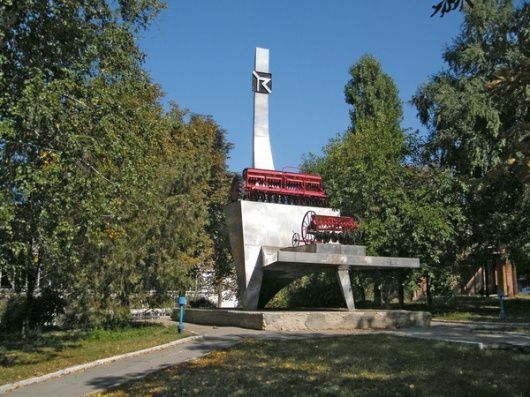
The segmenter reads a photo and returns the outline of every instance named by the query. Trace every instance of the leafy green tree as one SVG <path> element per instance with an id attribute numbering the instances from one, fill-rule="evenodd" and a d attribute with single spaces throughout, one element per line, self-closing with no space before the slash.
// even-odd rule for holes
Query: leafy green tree
<path id="1" fill-rule="evenodd" d="M 143 56 L 136 45 L 136 33 L 145 27 L 163 5 L 157 1 L 72 1 L 3 1 L 0 6 L 0 221 L 0 265 L 4 271 L 15 268 L 17 290 L 25 292 L 25 325 L 30 326 L 38 281 L 65 298 L 67 315 L 76 326 L 109 326 L 127 319 L 130 305 L 162 302 L 170 291 L 183 291 L 188 287 L 187 271 L 199 263 L 211 261 L 213 244 L 208 236 L 209 209 L 219 200 L 211 197 L 213 173 L 221 173 L 229 147 L 224 141 L 224 134 L 211 119 L 193 116 L 187 121 L 176 107 L 166 114 L 159 103 L 160 92 L 142 69 Z"/>
<path id="2" fill-rule="evenodd" d="M 431 13 L 431 17 L 439 13 L 441 17 L 448 13 L 457 9 L 461 11 L 464 9 L 464 5 L 467 5 L 467 7 L 473 7 L 473 3 L 469 0 L 441 0 L 432 6 L 433 10 L 434 10 L 432 15 Z"/>
<path id="3" fill-rule="evenodd" d="M 442 170 L 416 166 L 406 161 L 411 149 L 411 137 L 407 136 L 401 127 L 402 107 L 395 84 L 391 78 L 383 72 L 378 61 L 373 56 L 364 56 L 350 69 L 351 79 L 345 87 L 346 102 L 353 106 L 350 112 L 351 129 L 328 144 L 322 157 L 312 157 L 305 163 L 307 168 L 322 175 L 331 198 L 332 206 L 340 209 L 344 215 L 356 215 L 362 219 L 362 241 L 367 245 L 368 254 L 387 256 L 418 256 L 422 264 L 422 274 L 437 278 L 441 273 L 436 271 L 449 263 L 448 253 L 455 242 L 461 217 L 459 205 L 459 186 L 449 173 Z M 392 273 L 385 270 L 366 273 L 374 285 L 375 300 L 380 302 L 381 296 L 387 300 L 397 278 L 400 301 L 404 299 L 403 286 L 412 275 L 408 270 Z"/>
<path id="4" fill-rule="evenodd" d="M 429 128 L 426 156 L 428 161 L 450 169 L 468 187 L 464 202 L 468 221 L 464 252 L 468 258 L 478 264 L 491 263 L 494 255 L 500 254 L 514 260 L 522 268 L 530 259 L 530 200 L 529 176 L 530 164 L 530 60 L 529 56 L 530 37 L 528 29 L 530 18 L 530 5 L 526 2 L 517 9 L 510 0 L 501 1 L 477 0 L 473 8 L 467 10 L 461 33 L 443 54 L 449 68 L 434 76 L 420 88 L 413 100 L 418 109 L 421 121 Z"/>
<path id="5" fill-rule="evenodd" d="M 222 303 L 222 291 L 236 291 L 235 269 L 232 260 L 224 212 L 225 207 L 228 202 L 231 174 L 227 172 L 227 160 L 232 144 L 226 142 L 225 133 L 211 118 L 200 118 L 201 123 L 207 132 L 210 144 L 210 152 L 207 156 L 210 162 L 208 201 L 209 201 L 208 214 L 208 222 L 206 228 L 212 246 L 211 257 L 211 267 L 214 272 L 214 287 L 218 296 L 218 304 Z"/>
<path id="6" fill-rule="evenodd" d="M 169 115 L 173 124 L 184 128 L 185 134 L 174 138 L 179 141 L 180 153 L 175 153 L 181 163 L 170 168 L 180 174 L 172 180 L 181 181 L 179 187 L 186 201 L 178 204 L 178 213 L 166 214 L 172 225 L 182 225 L 183 229 L 173 235 L 182 236 L 186 231 L 194 240 L 172 242 L 170 247 L 178 247 L 187 254 L 183 261 L 187 268 L 199 273 L 214 270 L 214 286 L 219 294 L 227 280 L 231 278 L 233 271 L 224 219 L 224 208 L 228 195 L 229 182 L 226 162 L 231 145 L 226 142 L 224 130 L 210 117 L 182 112 L 175 107 Z"/>

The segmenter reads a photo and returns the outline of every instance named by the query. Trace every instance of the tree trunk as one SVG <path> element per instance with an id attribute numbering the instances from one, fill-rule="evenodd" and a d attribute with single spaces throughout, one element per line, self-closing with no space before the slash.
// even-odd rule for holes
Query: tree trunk
<path id="1" fill-rule="evenodd" d="M 366 299 L 366 294 L 364 286 L 361 284 L 359 285 L 360 301 L 364 303 Z"/>
<path id="2" fill-rule="evenodd" d="M 218 283 L 216 287 L 217 293 L 217 307 L 219 308 L 221 307 L 223 298 L 222 297 L 222 283 Z"/>
<path id="3" fill-rule="evenodd" d="M 425 274 L 426 292 L 428 306 L 432 306 L 433 305 L 433 301 L 431 291 L 430 278 L 428 274 L 426 276 Z"/>
<path id="4" fill-rule="evenodd" d="M 379 306 L 381 306 L 381 290 L 378 284 L 376 283 L 374 283 L 374 305 Z"/>
<path id="5" fill-rule="evenodd" d="M 404 305 L 404 288 L 402 280 L 400 279 L 398 283 L 398 298 L 400 307 L 403 307 Z"/>
<path id="6" fill-rule="evenodd" d="M 15 266 L 13 266 L 13 276 L 11 286 L 12 290 L 16 292 L 16 293 L 20 293 L 22 290 L 21 283 L 19 282 L 17 283 L 17 267 Z M 18 275 L 19 279 L 20 277 L 20 275 Z"/>
<path id="7" fill-rule="evenodd" d="M 384 305 L 385 309 L 390 309 L 390 302 L 391 290 L 390 286 L 388 282 L 385 282 L 384 286 L 383 284 L 383 297 Z"/>
<path id="8" fill-rule="evenodd" d="M 33 324 L 31 324 L 32 314 L 34 307 L 34 295 L 37 277 L 40 268 L 41 260 L 39 253 L 39 245 L 33 240 L 31 244 L 31 255 L 28 263 L 26 275 L 26 291 L 25 314 L 25 320 L 24 318 L 22 333 L 25 338 L 27 334 Z"/>
<path id="9" fill-rule="evenodd" d="M 484 265 L 484 294 L 487 298 L 488 297 L 490 293 L 489 290 L 489 281 L 488 266 L 486 265 Z"/>
<path id="10" fill-rule="evenodd" d="M 34 284 L 28 279 L 32 278 L 28 270 L 27 281 L 26 296 L 25 309 L 25 313 L 22 330 L 22 336 L 26 337 L 29 330 L 34 302 L 33 291 L 31 284 Z"/>

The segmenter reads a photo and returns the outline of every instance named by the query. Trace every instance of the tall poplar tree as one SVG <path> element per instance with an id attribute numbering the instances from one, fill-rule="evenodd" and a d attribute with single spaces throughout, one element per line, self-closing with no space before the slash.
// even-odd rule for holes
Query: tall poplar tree
<path id="1" fill-rule="evenodd" d="M 345 87 L 346 102 L 352 106 L 350 111 L 351 129 L 331 142 L 325 149 L 322 157 L 312 157 L 305 166 L 322 175 L 331 198 L 332 207 L 341 209 L 343 214 L 359 216 L 362 221 L 362 243 L 366 243 L 368 254 L 386 256 L 404 256 L 419 257 L 422 264 L 422 274 L 441 282 L 443 269 L 450 259 L 447 254 L 456 238 L 458 224 L 461 219 L 459 204 L 459 188 L 449 173 L 440 170 L 420 168 L 406 160 L 412 144 L 401 126 L 402 108 L 397 88 L 391 77 L 383 72 L 379 63 L 373 56 L 364 56 L 350 68 L 351 79 Z M 396 274 L 388 271 L 365 273 L 373 280 L 376 301 L 380 301 L 380 292 L 388 298 L 390 290 L 396 287 L 391 278 L 397 277 L 400 301 L 404 298 L 403 284 L 412 273 L 403 271 Z M 357 284 L 362 290 L 362 282 Z"/>

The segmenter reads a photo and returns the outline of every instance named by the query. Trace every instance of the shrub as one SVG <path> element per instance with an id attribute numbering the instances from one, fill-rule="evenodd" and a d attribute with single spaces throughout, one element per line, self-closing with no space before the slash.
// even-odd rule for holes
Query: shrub
<path id="1" fill-rule="evenodd" d="M 65 303 L 59 294 L 55 291 L 48 289 L 44 289 L 39 296 L 34 297 L 28 307 L 27 302 L 25 297 L 21 295 L 15 295 L 10 297 L 5 304 L 5 308 L 0 314 L 0 329 L 4 332 L 19 332 L 23 329 L 27 316 L 28 309 L 29 311 L 29 321 L 28 325 L 29 329 L 39 329 L 55 325 L 54 321 L 57 315 L 63 312 Z"/>
<path id="2" fill-rule="evenodd" d="M 9 298 L 8 299 L 5 305 L 5 308 L 2 314 L 0 321 L 0 329 L 4 332 L 8 332 L 8 333 L 21 331 L 23 326 L 26 310 L 26 299 L 22 296 L 16 295 Z"/>
<path id="3" fill-rule="evenodd" d="M 216 305 L 214 304 L 209 300 L 203 297 L 199 297 L 201 298 L 194 299 L 190 299 L 188 302 L 188 306 L 191 308 L 216 308 Z"/>

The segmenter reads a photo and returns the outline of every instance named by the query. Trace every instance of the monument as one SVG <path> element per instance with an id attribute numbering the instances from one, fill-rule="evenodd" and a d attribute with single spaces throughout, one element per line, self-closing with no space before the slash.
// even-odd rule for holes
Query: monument
<path id="1" fill-rule="evenodd" d="M 272 76 L 269 72 L 269 49 L 256 48 L 255 59 L 255 69 L 252 74 L 252 87 L 254 94 L 253 134 L 253 168 L 274 170 L 273 160 L 269 134 L 269 95 L 272 91 Z"/>
<path id="2" fill-rule="evenodd" d="M 347 243 L 346 235 L 357 226 L 354 219 L 340 216 L 340 211 L 327 207 L 327 199 L 320 176 L 294 172 L 278 171 L 274 169 L 269 131 L 269 96 L 272 91 L 272 75 L 269 70 L 269 49 L 256 48 L 255 69 L 252 73 L 252 89 L 254 93 L 253 158 L 253 167 L 245 169 L 241 176 L 235 175 L 231 188 L 232 203 L 227 206 L 225 212 L 232 254 L 236 268 L 241 311 L 223 311 L 222 315 L 214 312 L 188 311 L 191 322 L 246 326 L 250 328 L 289 330 L 312 329 L 346 329 L 372 327 L 381 328 L 430 324 L 430 314 L 423 312 L 389 311 L 356 311 L 349 273 L 351 269 L 376 269 L 419 268 L 419 260 L 415 258 L 403 258 L 366 256 L 366 247 Z M 348 310 L 331 312 L 311 311 L 288 313 L 255 311 L 263 308 L 276 293 L 292 281 L 307 274 L 324 271 L 335 273 Z"/>

